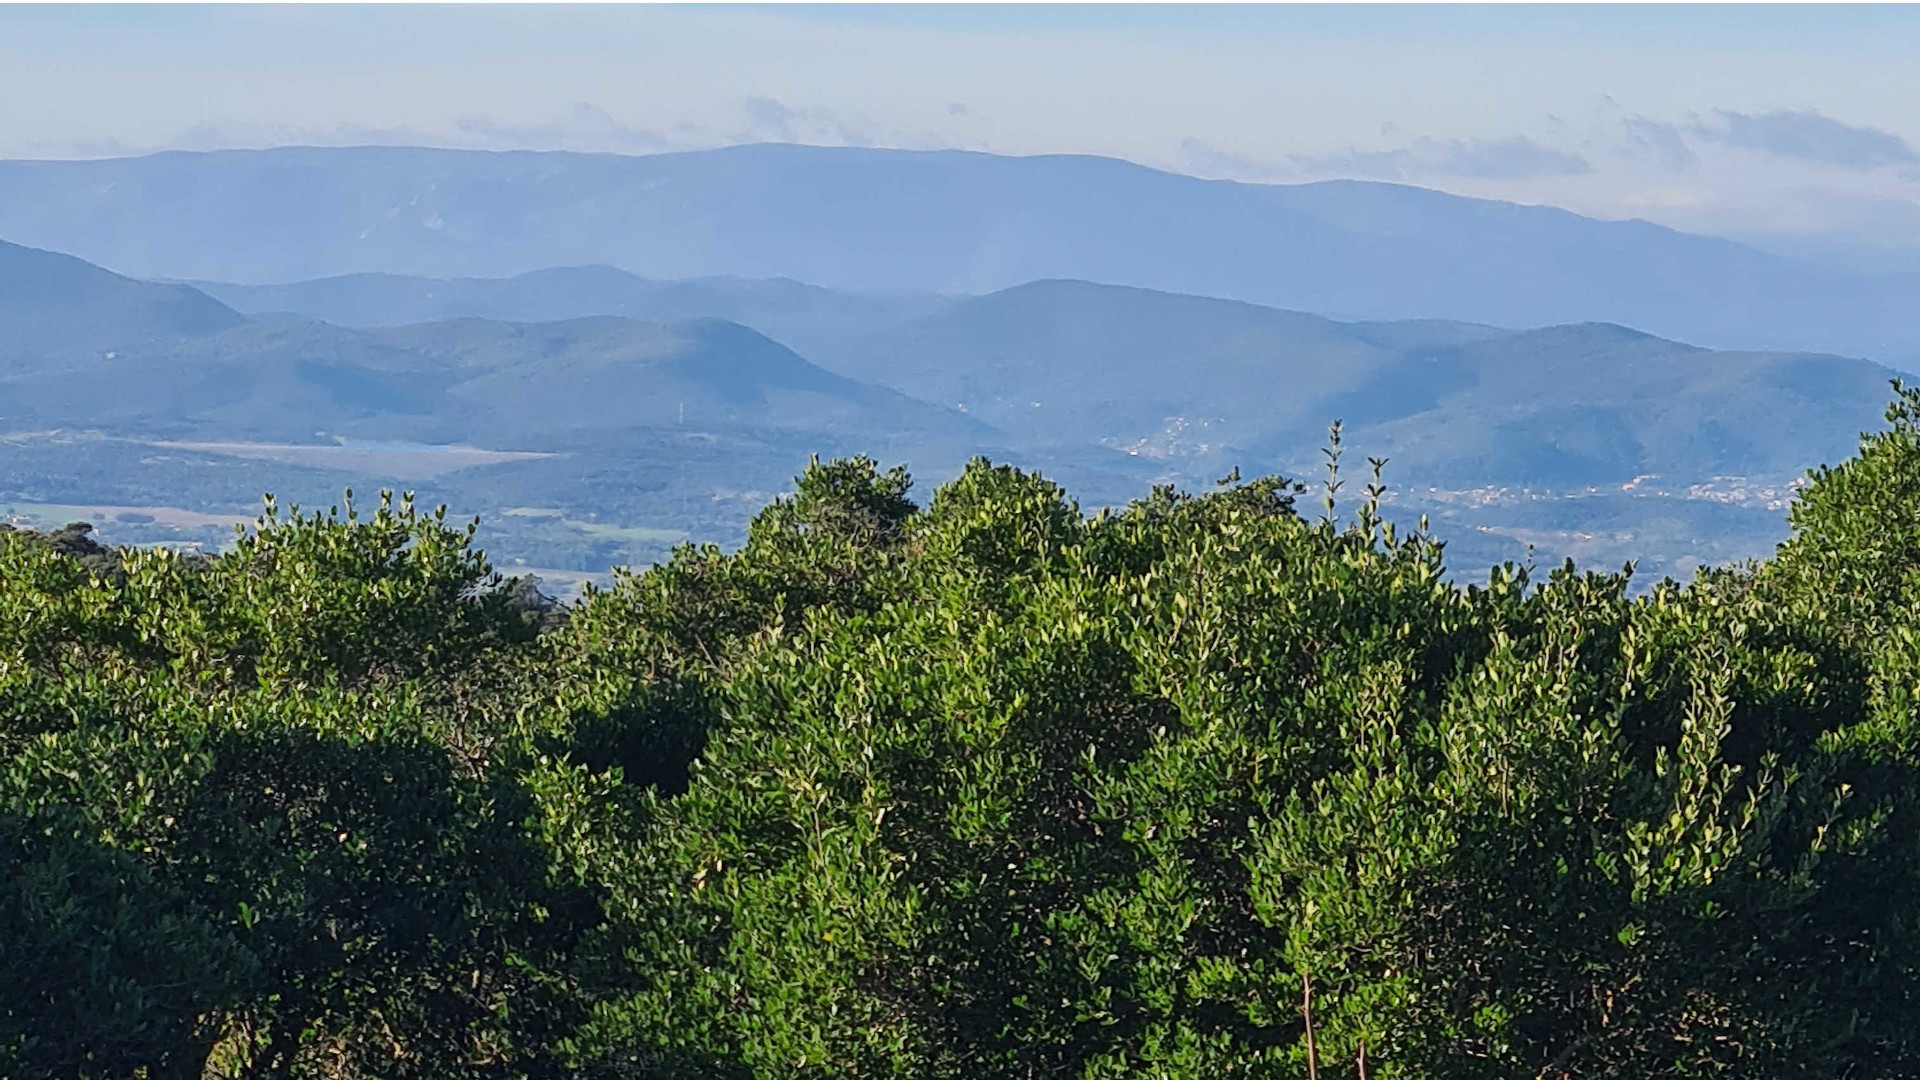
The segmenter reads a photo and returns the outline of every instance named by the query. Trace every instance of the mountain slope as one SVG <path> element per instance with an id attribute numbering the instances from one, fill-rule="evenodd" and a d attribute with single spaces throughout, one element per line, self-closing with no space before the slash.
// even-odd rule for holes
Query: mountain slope
<path id="1" fill-rule="evenodd" d="M 1357 453 L 1391 455 L 1403 483 L 1616 485 L 1643 473 L 1696 477 L 1789 473 L 1844 455 L 1858 432 L 1877 425 L 1893 371 L 1867 361 L 1817 354 L 1717 352 L 1601 323 L 1522 331 L 1448 322 L 1348 323 L 1244 304 L 1079 282 L 1040 282 L 965 301 L 819 359 L 825 366 L 966 411 L 999 428 L 1034 442 L 1097 442 L 1156 459 L 1191 477 L 1230 466 L 1298 472 L 1315 466 L 1328 421 L 1343 418 Z"/>
<path id="2" fill-rule="evenodd" d="M 490 445 L 537 448 L 585 432 L 655 427 L 768 430 L 821 438 L 858 434 L 882 443 L 933 438 L 993 441 L 989 429 L 960 415 L 827 372 L 758 333 L 717 319 L 654 324 L 601 316 L 555 323 L 519 324 L 473 319 L 372 330 L 342 328 L 320 323 L 256 323 L 200 339 L 158 342 L 0 379 L 0 427 L 85 427 L 120 432 L 311 442 L 317 436 L 428 442 L 482 441 Z"/>
<path id="3" fill-rule="evenodd" d="M 625 310 L 684 315 L 723 302 L 812 329 L 808 360 L 756 330 L 714 318 L 644 322 L 609 314 L 534 323 L 467 318 L 358 329 L 302 319 L 264 319 L 190 337 L 192 319 L 126 320 L 128 295 L 199 304 L 217 327 L 241 316 L 194 293 L 146 289 L 82 264 L 57 305 L 68 326 L 157 326 L 160 336 L 74 353 L 72 337 L 0 364 L 0 497 L 71 520 L 74 506 L 170 506 L 223 516 L 245 511 L 262 489 L 323 505 L 345 487 L 405 486 L 487 518 L 501 554 L 586 570 L 659 557 L 679 538 L 737 539 L 745 519 L 815 454 L 872 453 L 937 483 L 974 452 L 1047 472 L 1097 504 L 1135 497 L 1157 480 L 1201 486 L 1230 469 L 1317 477 L 1327 421 L 1345 419 L 1350 460 L 1389 456 L 1390 514 L 1402 522 L 1431 513 L 1464 566 L 1538 553 L 1671 570 L 1762 553 L 1777 536 L 1792 477 L 1808 466 L 1846 454 L 1857 431 L 1877 426 L 1891 371 L 1833 355 L 1714 351 L 1600 323 L 1517 331 L 1458 321 L 1344 322 L 1241 302 L 1051 279 L 975 297 L 868 298 L 784 282 L 645 282 L 594 267 L 499 282 L 392 280 L 321 282 L 278 292 L 357 308 L 361 317 L 410 318 L 450 302 L 492 311 Z"/>
<path id="4" fill-rule="evenodd" d="M 714 317 L 749 326 L 805 353 L 853 334 L 866 334 L 938 310 L 952 301 L 925 293 L 859 293 L 823 288 L 783 279 L 714 278 L 682 281 L 655 281 L 605 265 L 543 269 L 507 278 L 430 278 L 391 274 L 357 274 L 278 285 L 251 286 L 209 282 L 191 283 L 241 312 L 266 316 L 291 314 L 351 327 L 381 327 L 473 317 L 512 322 L 548 322 L 603 314 L 650 322 Z"/>
<path id="5" fill-rule="evenodd" d="M 1396 362 L 1401 350 L 1388 336 L 1376 342 L 1343 322 L 1237 302 L 1070 281 L 1043 281 L 969 299 L 880 335 L 851 341 L 842 350 L 820 354 L 820 362 L 857 378 L 885 383 L 926 400 L 955 405 L 1004 430 L 1043 442 L 1095 441 L 1156 454 L 1205 445 L 1248 445 L 1263 433 L 1300 427 L 1325 430 L 1324 402 L 1364 385 L 1373 373 Z M 1503 332 L 1489 328 L 1442 323 L 1401 330 L 1419 344 Z"/>
<path id="6" fill-rule="evenodd" d="M 1586 324 L 1512 333 L 1431 353 L 1380 375 L 1342 412 L 1355 421 L 1354 441 L 1455 483 L 1525 483 L 1561 486 L 1616 484 L 1647 473 L 1685 482 L 1721 475 L 1789 477 L 1818 462 L 1839 460 L 1852 450 L 1857 432 L 1879 427 L 1894 371 L 1866 361 L 1821 354 L 1715 351 L 1684 345 L 1607 324 Z M 1380 408 L 1421 368 L 1449 372 L 1430 409 Z"/>
<path id="7" fill-rule="evenodd" d="M 760 145 L 654 156 L 468 152 L 405 148 L 289 148 L 92 161 L 0 163 L 0 233 L 148 276 L 264 282 L 361 272 L 504 276 L 547 267 L 603 263 L 655 278 L 784 277 L 837 288 L 980 293 L 1047 277 L 1104 281 L 1370 319 L 1437 318 L 1522 326 L 1605 320 L 1717 347 L 1841 350 L 1896 359 L 1920 354 L 1920 280 L 1844 273 L 1638 222 L 1603 222 L 1548 208 L 1467 199 L 1396 185 L 1350 182 L 1281 186 L 1204 181 L 1101 158 Z"/>
<path id="8" fill-rule="evenodd" d="M 149 283 L 126 278 L 68 255 L 0 242 L 0 359 L 77 355 L 151 339 L 201 335 L 231 328 L 245 321 L 241 315 L 201 292 L 186 286 Z"/>
<path id="9" fill-rule="evenodd" d="M 1298 472 L 1315 468 L 1328 421 L 1342 418 L 1357 453 L 1390 455 L 1402 481 L 1451 485 L 1617 485 L 1645 473 L 1702 480 L 1718 475 L 1787 475 L 1846 452 L 1856 432 L 1876 425 L 1892 373 L 1879 365 L 1827 355 L 1712 351 L 1605 324 L 1577 324 L 1524 332 L 1453 321 L 1346 322 L 1240 302 L 1075 281 L 1044 280 L 977 297 L 909 297 L 899 301 L 780 282 L 650 282 L 606 268 L 580 268 L 497 279 L 341 278 L 279 287 L 216 287 L 256 303 L 289 302 L 308 313 L 400 320 L 448 307 L 491 312 L 615 309 L 682 317 L 727 304 L 763 320 L 758 330 L 800 326 L 809 360 L 859 383 L 886 386 L 1006 433 L 980 436 L 996 446 L 1027 446 L 1044 461 L 1104 448 L 1136 456 L 1141 469 L 1197 479 L 1232 466 Z M 556 357 L 551 380 L 529 366 L 474 381 L 458 394 L 439 386 L 442 404 L 407 404 L 403 375 L 353 377 L 390 394 L 387 408 L 436 425 L 464 394 L 497 400 L 598 430 L 615 426 L 596 410 L 647 408 L 572 365 L 600 350 L 640 348 L 622 329 L 603 342 L 583 328 L 630 326 L 617 319 L 579 322 L 565 346 L 539 344 L 551 330 L 480 322 L 389 328 L 352 341 L 420 356 L 442 350 L 441 367 L 500 350 Z M 254 329 L 236 337 L 289 338 L 263 354 L 324 353 L 341 330 Z M 695 394 L 689 407 L 704 417 L 721 399 Z M 680 397 L 653 399 L 677 411 L 647 423 L 677 422 Z M 729 366 L 702 359 L 703 373 L 719 380 Z"/>

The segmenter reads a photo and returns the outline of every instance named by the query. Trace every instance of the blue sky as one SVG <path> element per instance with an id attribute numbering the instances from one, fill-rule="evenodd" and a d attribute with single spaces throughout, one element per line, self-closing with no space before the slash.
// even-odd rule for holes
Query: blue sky
<path id="1" fill-rule="evenodd" d="M 1096 152 L 1210 177 L 1282 182 L 1348 177 L 1393 180 L 1811 248 L 1920 247 L 1920 9 L 1891 6 L 1655 6 L 789 7 L 21 7 L 0 5 L 0 157 L 62 157 L 310 143 L 400 142 L 478 148 L 655 152 L 770 139 L 1011 153 Z"/>

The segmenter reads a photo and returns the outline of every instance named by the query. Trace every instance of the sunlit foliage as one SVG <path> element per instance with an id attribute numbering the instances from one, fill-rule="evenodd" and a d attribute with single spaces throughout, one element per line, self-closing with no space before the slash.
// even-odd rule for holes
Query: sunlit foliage
<path id="1" fill-rule="evenodd" d="M 1777 558 L 1631 593 L 1628 574 L 1501 566 L 1467 589 L 1450 583 L 1440 539 L 1382 523 L 1377 480 L 1347 503 L 1277 479 L 1229 480 L 1202 496 L 1161 489 L 1121 511 L 1088 516 L 1046 479 L 979 461 L 917 506 L 906 474 L 863 459 L 813 464 L 733 553 L 693 545 L 560 613 L 491 570 L 466 531 L 387 499 L 375 513 L 268 514 L 226 555 L 95 549 L 77 534 L 0 533 L 0 1074 L 39 1077 L 1380 1077 L 1883 1077 L 1920 1070 L 1920 712 L 1920 395 L 1905 390 L 1856 458 L 1814 474 Z"/>

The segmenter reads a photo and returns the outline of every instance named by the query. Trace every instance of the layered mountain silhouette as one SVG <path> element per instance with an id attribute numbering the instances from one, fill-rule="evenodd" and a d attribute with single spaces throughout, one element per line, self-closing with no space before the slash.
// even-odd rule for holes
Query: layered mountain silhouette
<path id="1" fill-rule="evenodd" d="M 1349 323 L 1239 303 L 1080 282 L 1039 282 L 964 301 L 819 357 L 836 370 L 955 407 L 1029 441 L 1096 441 L 1146 456 L 1195 459 L 1194 466 L 1311 469 L 1330 419 L 1343 419 L 1353 446 L 1392 458 L 1423 483 L 1583 485 L 1622 481 L 1640 475 L 1786 474 L 1850 453 L 1857 432 L 1877 425 L 1894 372 L 1867 361 L 1815 354 L 1712 351 L 1608 324 L 1583 324 L 1522 331 L 1450 322 Z"/>
<path id="2" fill-rule="evenodd" d="M 357 274 L 275 285 L 253 286 L 214 282 L 192 282 L 197 288 L 241 311 L 263 318 L 306 318 L 352 327 L 380 327 L 472 317 L 505 321 L 542 322 L 606 315 L 651 321 L 714 317 L 749 325 L 804 353 L 844 341 L 850 335 L 867 335 L 953 304 L 957 298 L 922 292 L 868 293 L 827 289 L 790 280 L 723 277 L 678 281 L 651 280 L 610 266 L 548 268 L 508 278 L 436 278 L 380 273 Z"/>
<path id="3" fill-rule="evenodd" d="M 0 424 L 21 428 L 76 428 L 182 436 L 311 441 L 317 437 L 482 443 L 534 449 L 589 433 L 651 428 L 768 430 L 839 439 L 856 435 L 894 446 L 903 438 L 995 444 L 995 432 L 961 414 L 828 372 L 750 328 L 709 318 L 663 323 L 594 317 L 547 323 L 514 323 L 469 319 L 377 329 L 350 329 L 319 323 L 261 322 L 191 339 L 165 339 L 61 363 L 0 373 Z"/>
<path id="4" fill-rule="evenodd" d="M 604 267 L 548 270 L 502 279 L 355 277 L 272 286 L 152 285 L 60 255 L 9 245 L 0 255 L 37 298 L 0 318 L 0 452 L 8 463 L 0 497 L 75 504 L 237 506 L 269 489 L 310 492 L 427 479 L 429 494 L 497 520 L 505 550 L 592 567 L 660 556 L 664 537 L 728 538 L 814 454 L 874 453 L 936 483 L 977 452 L 1056 475 L 1092 505 L 1128 499 L 1165 480 L 1197 488 L 1232 469 L 1313 477 L 1329 420 L 1342 418 L 1353 457 L 1387 456 L 1403 509 L 1447 516 L 1468 563 L 1540 549 L 1610 559 L 1623 550 L 1668 567 L 1759 552 L 1777 531 L 1787 481 L 1809 466 L 1845 456 L 1859 431 L 1877 426 L 1893 371 L 1868 361 L 1815 353 L 1711 350 L 1600 322 L 1517 330 L 1462 320 L 1347 321 L 1237 301 L 1070 280 L 1039 280 L 977 296 L 837 290 L 783 280 L 727 279 L 663 282 Z"/>
<path id="5" fill-rule="evenodd" d="M 205 335 L 245 323 L 245 317 L 200 291 L 186 286 L 135 281 L 71 256 L 0 242 L 0 357 L 19 359 L 71 356 L 150 340 Z"/>
<path id="6" fill-rule="evenodd" d="M 1046 278 L 1080 279 L 1240 300 L 1356 319 L 1438 318 L 1512 326 L 1605 321 L 1711 347 L 1843 351 L 1901 364 L 1920 356 L 1920 279 L 1841 272 L 1639 222 L 1594 220 L 1556 209 L 1462 198 L 1400 185 L 1343 181 L 1289 186 L 1206 181 L 1103 158 L 757 145 L 648 156 L 382 148 L 315 148 L 163 154 L 122 160 L 0 163 L 0 236 L 75 253 L 129 275 L 267 283 L 367 272 L 439 276 L 509 276 L 554 266 L 606 264 L 651 278 L 785 278 L 838 289 L 982 293 Z"/>
<path id="7" fill-rule="evenodd" d="M 800 346 L 807 358 L 847 378 L 890 388 L 989 425 L 1005 445 L 1051 448 L 1099 446 L 1135 459 L 1128 467 L 1191 478 L 1232 467 L 1305 471 L 1315 466 L 1329 420 L 1342 418 L 1357 449 L 1394 458 L 1399 475 L 1423 483 L 1580 485 L 1627 481 L 1637 475 L 1789 474 L 1848 453 L 1856 433 L 1877 424 L 1894 372 L 1871 362 L 1819 354 L 1713 351 L 1598 322 L 1524 331 L 1442 320 L 1348 322 L 1241 302 L 1074 281 L 1039 281 L 976 297 L 849 293 L 776 281 L 652 282 L 601 267 L 494 280 L 337 279 L 263 288 L 205 286 L 244 309 L 291 310 L 309 317 L 349 314 L 363 325 L 399 324 L 442 310 L 494 317 L 639 309 L 659 319 L 693 318 L 724 309 L 763 334 Z"/>

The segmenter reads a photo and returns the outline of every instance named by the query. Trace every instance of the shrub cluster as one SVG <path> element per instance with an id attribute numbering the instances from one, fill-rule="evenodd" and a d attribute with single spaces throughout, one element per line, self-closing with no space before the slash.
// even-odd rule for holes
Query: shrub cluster
<path id="1" fill-rule="evenodd" d="M 226 555 L 95 548 L 82 534 L 0 533 L 0 1074 L 12 1077 L 717 1077 L 1133 1078 L 1888 1077 L 1920 1070 L 1920 396 L 1906 389 L 1854 459 L 1814 474 L 1776 558 L 1630 593 L 1629 575 L 1500 566 L 1470 588 L 1450 583 L 1439 540 L 1382 523 L 1373 487 L 1350 521 L 1300 512 L 1301 486 L 1235 477 L 1199 497 L 1168 490 L 1091 518 L 1043 478 L 979 461 L 917 507 L 906 474 L 863 459 L 814 464 L 733 553 L 692 546 L 559 614 L 490 569 L 464 530 L 387 498 L 375 513 L 268 514 Z"/>

